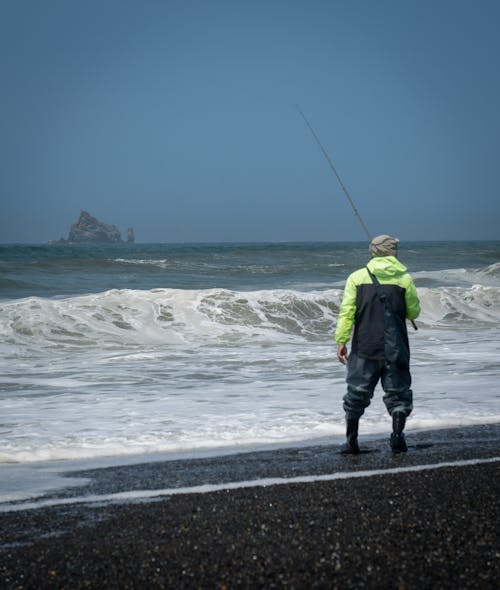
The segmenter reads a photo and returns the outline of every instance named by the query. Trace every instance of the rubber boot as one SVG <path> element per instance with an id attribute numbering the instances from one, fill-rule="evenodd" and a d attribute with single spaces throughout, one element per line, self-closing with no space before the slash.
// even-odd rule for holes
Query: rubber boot
<path id="1" fill-rule="evenodd" d="M 393 431 L 390 438 L 390 445 L 393 453 L 398 453 L 407 452 L 407 446 L 403 432 L 406 420 L 406 414 L 403 412 L 397 411 L 392 414 L 393 426 Z"/>
<path id="2" fill-rule="evenodd" d="M 346 443 L 343 444 L 341 448 L 341 454 L 359 454 L 360 450 L 358 444 L 357 437 L 358 439 L 358 431 L 359 419 L 346 418 Z"/>

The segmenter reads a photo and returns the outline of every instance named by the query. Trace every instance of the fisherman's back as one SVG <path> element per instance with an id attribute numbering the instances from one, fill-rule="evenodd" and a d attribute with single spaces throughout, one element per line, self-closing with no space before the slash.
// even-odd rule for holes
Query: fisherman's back
<path id="1" fill-rule="evenodd" d="M 344 299 L 339 314 L 336 335 L 337 342 L 347 342 L 353 325 L 352 351 L 363 358 L 376 359 L 384 359 L 384 306 L 378 294 L 377 287 L 373 283 L 366 267 L 356 271 L 349 276 L 346 285 Z M 403 331 L 402 335 L 407 344 L 408 337 L 406 329 L 405 318 L 413 319 L 418 316 L 420 308 L 414 284 L 404 265 L 393 256 L 372 258 L 367 265 L 368 269 L 380 282 L 395 314 L 402 320 Z"/>

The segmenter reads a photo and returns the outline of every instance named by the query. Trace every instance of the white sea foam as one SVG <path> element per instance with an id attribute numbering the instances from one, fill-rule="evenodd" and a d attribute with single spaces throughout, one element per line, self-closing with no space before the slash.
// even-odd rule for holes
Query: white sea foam
<path id="1" fill-rule="evenodd" d="M 343 291 L 336 289 L 307 292 L 284 290 L 241 292 L 219 289 L 197 290 L 155 289 L 150 291 L 134 290 L 113 290 L 98 294 L 59 299 L 30 298 L 0 303 L 0 329 L 3 336 L 2 343 L 10 349 L 18 345 L 31 354 L 35 348 L 85 348 L 186 343 L 251 341 L 324 340 L 334 328 Z M 465 325 L 498 325 L 500 321 L 500 288 L 480 285 L 465 287 L 418 288 L 423 311 L 419 321 L 427 325 L 461 328 Z"/>
<path id="2" fill-rule="evenodd" d="M 485 267 L 475 268 L 457 268 L 440 270 L 426 271 L 421 271 L 412 273 L 417 283 L 427 279 L 432 281 L 441 286 L 445 285 L 454 286 L 463 286 L 479 284 L 492 287 L 500 287 L 500 262 Z"/>
<path id="3" fill-rule="evenodd" d="M 130 259 L 118 258 L 113 261 L 122 264 L 137 265 L 156 266 L 164 269 L 169 266 L 169 261 L 166 259 Z"/>
<path id="4" fill-rule="evenodd" d="M 465 324 L 478 326 L 478 324 L 489 325 L 498 325 L 500 321 L 500 288 L 480 285 L 474 285 L 469 288 L 451 287 L 443 287 L 434 289 L 426 288 L 419 288 L 418 292 L 421 300 L 422 312 L 420 320 L 428 324 L 446 326 L 455 326 L 459 329 Z"/>
<path id="5" fill-rule="evenodd" d="M 0 421 L 0 462 L 23 462 L 207 449 L 246 448 L 261 444 L 281 444 L 342 436 L 344 428 L 342 400 L 345 390 L 345 369 L 335 359 L 335 347 L 332 336 L 343 291 L 336 289 L 305 292 L 288 289 L 255 291 L 155 289 L 151 290 L 112 290 L 96 294 L 57 299 L 31 298 L 0 302 L 0 358 L 2 410 Z M 500 371 L 500 287 L 473 285 L 465 287 L 418 288 L 423 310 L 417 333 L 411 331 L 415 408 L 407 428 L 427 428 L 500 421 L 497 390 Z M 387 433 L 389 419 L 378 394 L 364 417 L 362 429 L 366 434 Z M 494 264 L 488 272 L 497 272 Z"/>
<path id="6" fill-rule="evenodd" d="M 0 328 L 9 345 L 20 344 L 24 347 L 49 346 L 53 345 L 86 347 L 137 344 L 197 342 L 201 339 L 214 340 L 225 339 L 231 342 L 237 338 L 272 337 L 321 337 L 333 327 L 342 292 L 335 290 L 309 293 L 285 290 L 238 292 L 221 289 L 195 290 L 155 289 L 150 291 L 130 290 L 112 290 L 103 293 L 62 299 L 31 298 L 0 303 Z"/>

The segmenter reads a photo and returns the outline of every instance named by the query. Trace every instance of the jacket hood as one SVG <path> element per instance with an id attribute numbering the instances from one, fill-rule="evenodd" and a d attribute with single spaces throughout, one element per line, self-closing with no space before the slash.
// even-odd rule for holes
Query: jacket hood
<path id="1" fill-rule="evenodd" d="M 402 275 L 407 272 L 407 267 L 401 263 L 398 259 L 393 256 L 385 256 L 383 257 L 374 257 L 368 262 L 367 266 L 372 273 L 379 278 L 391 278 Z"/>

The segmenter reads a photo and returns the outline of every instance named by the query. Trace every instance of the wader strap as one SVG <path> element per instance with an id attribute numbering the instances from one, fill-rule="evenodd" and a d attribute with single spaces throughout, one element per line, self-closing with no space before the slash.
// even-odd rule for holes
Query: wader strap
<path id="1" fill-rule="evenodd" d="M 393 310 L 389 299 L 388 299 L 386 294 L 376 276 L 366 267 L 366 269 L 373 283 L 376 287 L 378 295 L 380 299 L 388 310 L 393 314 Z"/>

